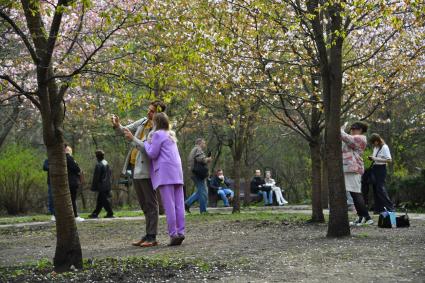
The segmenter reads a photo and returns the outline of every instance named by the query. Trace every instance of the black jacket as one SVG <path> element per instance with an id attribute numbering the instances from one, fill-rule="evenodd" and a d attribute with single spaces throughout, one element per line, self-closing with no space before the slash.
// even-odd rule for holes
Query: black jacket
<path id="1" fill-rule="evenodd" d="M 93 176 L 92 186 L 91 189 L 92 191 L 103 192 L 107 192 L 111 191 L 111 171 L 107 161 L 106 160 L 102 160 L 97 162 L 95 168 Z"/>
<path id="2" fill-rule="evenodd" d="M 230 189 L 231 187 L 231 181 L 229 178 L 225 177 L 224 180 L 222 180 L 216 176 L 214 176 L 211 180 L 209 186 L 213 193 L 217 193 L 219 187 L 227 188 Z"/>
<path id="3" fill-rule="evenodd" d="M 81 171 L 78 165 L 70 154 L 66 154 L 67 167 L 68 173 L 68 177 L 69 187 L 73 189 L 77 189 L 79 187 L 80 183 L 80 175 Z"/>
<path id="4" fill-rule="evenodd" d="M 251 187 L 251 193 L 255 193 L 254 194 L 258 193 L 261 189 L 260 185 L 264 185 L 265 183 L 264 179 L 261 177 L 254 176 L 251 182 L 250 189 Z"/>

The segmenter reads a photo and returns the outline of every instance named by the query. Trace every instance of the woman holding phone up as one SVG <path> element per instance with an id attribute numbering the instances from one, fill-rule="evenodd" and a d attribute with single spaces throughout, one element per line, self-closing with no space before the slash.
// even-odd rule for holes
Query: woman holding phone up
<path id="1" fill-rule="evenodd" d="M 177 140 L 174 132 L 170 130 L 169 120 L 167 114 L 163 113 L 155 113 L 153 120 L 153 130 L 149 135 L 148 139 L 144 143 L 144 149 L 146 153 L 151 160 L 151 178 L 154 190 L 159 190 L 165 211 L 168 228 L 168 233 L 170 237 L 170 246 L 181 245 L 185 237 L 185 214 L 183 184 L 183 173 L 181 160 L 177 146 Z"/>

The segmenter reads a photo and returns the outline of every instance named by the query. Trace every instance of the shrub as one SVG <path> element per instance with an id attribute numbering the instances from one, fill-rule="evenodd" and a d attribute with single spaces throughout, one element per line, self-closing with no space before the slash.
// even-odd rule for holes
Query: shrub
<path id="1" fill-rule="evenodd" d="M 42 159 L 32 150 L 16 145 L 8 145 L 0 154 L 0 207 L 5 210 L 9 215 L 14 215 L 27 212 L 30 208 L 37 207 L 44 203 L 41 200 L 41 190 L 46 187 L 46 174 L 42 170 Z M 47 188 L 45 193 L 47 196 Z"/>
<path id="2" fill-rule="evenodd" d="M 420 175 L 400 177 L 395 179 L 390 183 L 389 188 L 389 193 L 398 205 L 406 205 L 411 208 L 425 207 L 425 170 Z"/>

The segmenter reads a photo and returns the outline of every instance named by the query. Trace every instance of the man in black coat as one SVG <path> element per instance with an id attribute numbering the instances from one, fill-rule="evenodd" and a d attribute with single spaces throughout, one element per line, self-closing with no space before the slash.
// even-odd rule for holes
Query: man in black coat
<path id="1" fill-rule="evenodd" d="M 111 191 L 111 171 L 107 161 L 104 158 L 104 152 L 101 150 L 97 150 L 95 153 L 97 161 L 94 172 L 91 190 L 98 193 L 97 204 L 95 209 L 91 215 L 89 215 L 89 218 L 97 218 L 103 207 L 107 212 L 106 218 L 114 218 L 112 209 L 110 203 L 108 199 L 110 195 Z"/>
<path id="2" fill-rule="evenodd" d="M 71 195 L 71 199 L 74 213 L 75 220 L 79 222 L 85 221 L 83 220 L 85 219 L 78 216 L 76 203 L 77 193 L 81 183 L 81 170 L 79 166 L 72 156 L 72 149 L 69 145 L 65 145 L 65 150 L 67 165 L 68 177 L 68 181 Z"/>

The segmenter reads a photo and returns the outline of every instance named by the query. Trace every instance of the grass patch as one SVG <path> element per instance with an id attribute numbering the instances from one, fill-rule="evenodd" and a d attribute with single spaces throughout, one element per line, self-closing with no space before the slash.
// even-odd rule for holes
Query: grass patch
<path id="1" fill-rule="evenodd" d="M 235 221 L 239 222 L 246 221 L 262 221 L 281 222 L 285 221 L 293 223 L 303 223 L 309 220 L 311 217 L 310 215 L 299 213 L 286 213 L 283 211 L 251 211 L 241 211 L 241 213 L 215 213 L 195 214 L 191 214 L 187 215 L 187 220 L 192 220 L 207 221 Z"/>
<path id="2" fill-rule="evenodd" d="M 51 216 L 49 215 L 31 215 L 27 216 L 15 216 L 1 217 L 0 220 L 0 225 L 11 224 L 15 224 L 33 222 L 45 222 L 50 221 Z"/>
<path id="3" fill-rule="evenodd" d="M 310 219 L 310 215 L 298 213 L 286 213 L 282 210 L 258 210 L 253 207 L 242 208 L 241 213 L 236 213 L 234 214 L 230 212 L 208 213 L 202 214 L 194 213 L 186 215 L 187 219 L 201 219 L 207 221 L 226 220 L 233 221 L 256 220 L 281 221 L 304 222 Z M 50 215 L 32 215 L 28 216 L 18 216 L 0 217 L 0 225 L 39 222 L 49 222 L 51 217 Z M 118 218 L 123 217 L 139 217 L 143 216 L 143 212 L 139 210 L 120 210 L 114 212 L 114 216 Z M 80 213 L 79 216 L 87 219 L 90 213 L 86 212 L 84 213 Z M 105 215 L 101 214 L 98 218 L 101 218 Z"/>
<path id="4" fill-rule="evenodd" d="M 172 255 L 154 255 L 150 257 L 143 256 L 139 257 L 112 258 L 114 257 L 99 259 L 84 259 L 83 264 L 83 270 L 52 275 L 53 265 L 49 260 L 43 259 L 35 263 L 5 268 L 0 268 L 0 281 L 3 282 L 49 282 L 53 281 L 60 282 L 101 282 L 108 278 L 109 282 L 115 282 L 124 281 L 128 282 L 148 281 L 174 281 L 178 279 L 191 278 L 205 279 L 208 272 L 217 272 L 227 269 L 227 265 L 206 262 L 198 258 L 190 259 L 182 259 Z"/>

